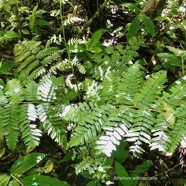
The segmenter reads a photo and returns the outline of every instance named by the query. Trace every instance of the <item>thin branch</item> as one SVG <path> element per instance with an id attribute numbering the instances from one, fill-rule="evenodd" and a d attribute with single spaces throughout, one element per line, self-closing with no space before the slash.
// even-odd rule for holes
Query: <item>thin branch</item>
<path id="1" fill-rule="evenodd" d="M 96 11 L 92 17 L 92 18 L 89 19 L 87 23 L 83 26 L 83 28 L 79 34 L 81 36 L 86 30 L 94 20 L 95 19 L 99 16 L 102 11 L 106 6 L 109 1 L 110 0 L 105 0 L 103 4 L 101 4 L 97 11 Z"/>

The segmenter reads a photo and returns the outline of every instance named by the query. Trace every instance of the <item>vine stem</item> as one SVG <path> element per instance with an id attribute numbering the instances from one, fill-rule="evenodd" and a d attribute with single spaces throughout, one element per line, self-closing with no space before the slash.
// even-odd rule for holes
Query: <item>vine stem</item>
<path id="1" fill-rule="evenodd" d="M 60 12 L 61 26 L 63 38 L 65 47 L 66 49 L 67 45 L 66 36 L 64 26 L 63 15 L 64 9 L 64 5 L 62 1 L 63 0 L 60 0 Z M 69 51 L 67 49 L 68 60 L 69 60 L 72 72 L 72 73 L 74 77 L 75 82 L 77 90 L 79 91 L 77 92 L 80 92 L 77 82 L 77 80 L 74 69 L 70 55 Z"/>
<path id="2" fill-rule="evenodd" d="M 181 57 L 182 67 L 182 76 L 186 75 L 185 74 L 185 72 L 184 61 L 183 57 Z"/>
<path id="3" fill-rule="evenodd" d="M 81 36 L 86 30 L 89 26 L 94 20 L 97 16 L 98 17 L 101 12 L 106 6 L 110 0 L 104 0 L 103 5 L 102 3 L 98 9 L 94 14 L 83 27 L 83 28 L 79 34 Z"/>

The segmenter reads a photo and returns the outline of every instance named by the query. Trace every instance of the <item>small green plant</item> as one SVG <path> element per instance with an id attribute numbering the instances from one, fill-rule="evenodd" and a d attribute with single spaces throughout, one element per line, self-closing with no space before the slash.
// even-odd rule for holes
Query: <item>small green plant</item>
<path id="1" fill-rule="evenodd" d="M 0 185 L 4 186 L 57 185 L 69 185 L 64 180 L 73 185 L 99 186 L 105 184 L 131 185 L 150 184 L 136 179 L 150 175 L 152 167 L 157 170 L 156 176 L 162 181 L 169 181 L 167 174 L 177 166 L 172 167 L 172 161 L 161 164 L 163 168 L 160 174 L 152 160 L 156 159 L 156 162 L 167 155 L 169 159 L 185 140 L 186 132 L 185 122 L 186 116 L 186 93 L 185 62 L 186 58 L 185 49 L 185 25 L 184 14 L 179 7 L 185 5 L 178 2 L 167 1 L 159 1 L 158 6 L 163 2 L 163 8 L 157 11 L 146 6 L 154 1 L 141 0 L 126 2 L 117 1 L 113 2 L 105 0 L 98 8 L 93 2 L 60 0 L 44 1 L 29 1 L 5 0 L 0 2 L 1 27 L 0 36 L 0 141 Z M 92 33 L 91 26 L 99 18 L 106 18 L 108 26 L 106 30 L 101 28 Z M 92 16 L 90 8 L 94 8 L 96 12 Z M 184 149 L 179 148 L 182 152 L 184 157 Z M 144 158 L 144 154 L 148 156 Z"/>
<path id="2" fill-rule="evenodd" d="M 37 164 L 41 162 L 46 155 L 45 154 L 37 153 L 32 153 L 25 156 L 20 157 L 19 159 L 15 161 L 13 165 L 11 166 L 9 174 L 8 173 L 4 173 L 0 175 L 0 184 L 3 186 L 12 186 L 10 185 L 19 186 L 23 186 L 38 185 L 43 186 L 47 184 L 49 186 L 56 185 L 63 186 L 67 186 L 69 185 L 65 182 L 61 181 L 56 178 L 54 178 L 47 176 L 41 175 L 41 170 L 40 170 L 37 168 L 36 167 Z"/>

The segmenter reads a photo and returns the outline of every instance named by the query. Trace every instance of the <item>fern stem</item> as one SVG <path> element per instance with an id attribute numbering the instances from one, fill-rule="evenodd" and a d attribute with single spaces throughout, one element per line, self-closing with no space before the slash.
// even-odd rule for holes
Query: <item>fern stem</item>
<path id="1" fill-rule="evenodd" d="M 63 16 L 64 8 L 62 1 L 60 0 L 60 12 L 61 26 L 63 38 L 65 47 L 66 49 L 67 45 L 66 36 L 64 26 Z M 77 77 L 76 79 L 75 73 L 72 62 L 69 51 L 67 49 L 68 60 L 69 60 L 72 72 L 72 73 L 74 77 L 75 82 L 78 92 L 80 92 L 77 82 Z M 80 97 L 79 98 L 80 100 Z"/>
<path id="2" fill-rule="evenodd" d="M 20 37 L 21 37 L 22 33 L 21 35 L 21 22 L 20 18 L 21 20 L 19 13 L 19 2 L 17 2 L 15 6 L 15 11 L 17 26 L 17 30 Z"/>

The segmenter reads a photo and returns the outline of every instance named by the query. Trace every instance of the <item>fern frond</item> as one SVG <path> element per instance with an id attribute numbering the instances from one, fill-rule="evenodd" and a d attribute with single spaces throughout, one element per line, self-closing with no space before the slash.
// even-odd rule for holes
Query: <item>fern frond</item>
<path id="1" fill-rule="evenodd" d="M 3 125 L 5 133 L 5 137 L 8 148 L 13 151 L 14 150 L 15 150 L 18 140 L 19 134 L 19 105 L 17 104 L 10 104 L 12 105 L 7 104 L 4 108 L 4 116 L 3 121 L 4 119 Z"/>
<path id="2" fill-rule="evenodd" d="M 172 128 L 171 132 L 170 133 L 170 146 L 169 144 L 167 152 L 171 153 L 172 154 L 184 138 L 186 135 L 186 127 L 185 123 L 186 115 L 186 104 L 184 101 L 181 106 L 177 108 L 176 109 L 176 117 L 174 125 Z"/>
<path id="3" fill-rule="evenodd" d="M 170 133 L 170 142 L 167 150 L 166 153 L 171 153 L 172 155 L 175 151 L 175 150 L 184 138 L 186 136 L 186 132 L 185 119 L 184 120 L 182 119 L 178 119 L 175 124 L 175 125 Z"/>
<path id="4" fill-rule="evenodd" d="M 185 114 L 184 110 L 182 109 L 184 108 L 182 103 L 184 100 L 186 96 L 185 91 L 186 93 L 186 81 L 184 79 L 178 80 L 177 80 L 175 84 L 169 89 L 169 92 L 163 92 L 163 96 L 157 99 L 156 104 L 157 110 L 159 114 L 157 114 L 157 118 L 155 123 L 156 123 L 152 131 L 153 135 L 152 141 L 151 146 L 150 144 L 151 149 L 158 149 L 161 151 L 166 152 L 164 153 L 169 152 L 171 153 L 177 146 L 181 141 L 182 140 L 178 137 L 183 136 L 185 131 L 183 125 L 181 125 L 182 118 Z M 180 134 L 180 136 L 176 136 L 173 134 L 179 133 L 180 128 L 179 127 L 183 128 L 183 134 Z M 171 142 L 173 137 L 175 140 L 176 138 L 175 142 Z M 173 145 L 170 144 L 173 143 Z M 182 104 L 181 106 L 179 105 Z"/>
<path id="5" fill-rule="evenodd" d="M 51 48 L 46 48 L 42 50 L 41 50 L 37 53 L 36 58 L 41 60 L 46 57 L 53 55 L 55 52 L 55 54 L 60 50 L 56 47 L 49 47 Z"/>
<path id="6" fill-rule="evenodd" d="M 84 39 L 73 38 L 69 39 L 67 43 L 69 44 L 67 45 L 76 45 L 85 44 L 83 43 L 88 42 Z"/>
<path id="7" fill-rule="evenodd" d="M 75 167 L 76 173 L 77 174 L 81 173 L 82 172 L 87 171 L 90 173 L 88 174 L 94 175 L 95 178 L 100 180 L 104 180 L 106 179 L 108 175 L 107 176 L 107 172 L 110 168 L 110 166 L 106 165 L 106 164 L 105 160 L 106 161 L 105 157 L 101 156 L 97 157 L 94 158 L 89 155 L 89 156 L 84 157 L 82 161 Z"/>
<path id="8" fill-rule="evenodd" d="M 113 102 L 113 100 L 117 97 L 118 97 L 117 91 L 119 87 L 119 76 L 117 76 L 117 72 L 110 72 L 110 73 L 108 72 L 104 77 L 102 84 L 102 87 L 99 94 L 100 94 L 100 98 L 101 102 Z"/>
<path id="9" fill-rule="evenodd" d="M 135 97 L 133 101 L 134 104 L 140 107 L 151 107 L 151 106 L 159 96 L 161 93 L 164 87 L 163 85 L 166 81 L 166 73 L 163 71 L 159 71 L 151 76 L 151 77 L 147 79 L 143 86 L 140 90 L 140 92 L 135 95 Z"/>
<path id="10" fill-rule="evenodd" d="M 168 148 L 167 147 L 168 145 L 166 144 L 170 144 L 170 139 L 169 135 L 171 126 L 164 118 L 163 114 L 161 113 L 157 115 L 157 119 L 155 120 L 155 124 L 153 130 L 152 128 L 153 138 L 152 136 L 151 144 L 148 146 L 151 147 L 151 150 L 157 149 L 162 152 L 166 152 Z M 162 110 L 161 110 L 162 112 L 164 111 Z"/>
<path id="11" fill-rule="evenodd" d="M 142 149 L 142 144 L 145 143 L 150 144 L 151 136 L 151 131 L 153 128 L 154 121 L 155 119 L 153 116 L 153 115 L 150 110 L 141 109 L 137 110 L 135 116 L 134 114 L 134 119 L 133 124 L 130 128 L 129 132 L 124 136 L 127 137 L 127 141 L 135 143 L 130 146 L 131 153 L 132 152 L 136 155 L 137 153 L 141 153 L 144 152 L 143 147 Z"/>
<path id="12" fill-rule="evenodd" d="M 84 99 L 90 102 L 92 102 L 96 100 L 96 101 L 100 101 L 99 90 L 101 89 L 101 85 L 97 82 L 91 79 L 85 79 L 84 83 L 83 84 L 83 88 L 86 92 L 84 96 Z"/>
<path id="13" fill-rule="evenodd" d="M 117 91 L 115 101 L 119 104 L 129 105 L 133 104 L 134 96 L 135 98 L 136 93 L 138 93 L 141 87 L 141 85 L 143 82 L 144 77 L 144 73 L 142 72 L 140 68 L 141 68 L 139 64 L 136 63 L 128 68 L 127 70 L 122 73 L 121 77 L 118 82 L 119 82 L 119 86 Z"/>
<path id="14" fill-rule="evenodd" d="M 134 60 L 134 58 L 138 56 L 137 50 L 138 50 L 143 40 L 140 38 L 132 37 L 128 45 L 124 48 L 123 45 L 111 46 L 107 47 L 104 52 L 105 52 L 103 56 L 102 52 L 100 55 L 95 54 L 90 56 L 90 60 L 93 61 L 94 65 L 96 62 L 96 65 L 94 66 L 94 70 L 92 70 L 93 77 L 97 79 L 102 79 L 103 75 L 109 70 L 116 70 L 117 72 L 121 72 L 125 69 L 132 64 L 133 64 L 132 60 Z"/>
<path id="15" fill-rule="evenodd" d="M 81 18 L 73 15 L 74 14 L 68 14 L 67 18 L 64 20 L 64 26 L 70 25 L 74 25 L 75 23 L 79 23 L 84 22 L 84 19 Z"/>
<path id="16" fill-rule="evenodd" d="M 33 148 L 39 145 L 40 139 L 41 135 L 42 137 L 42 132 L 37 128 L 36 124 L 35 124 L 31 122 L 36 122 L 37 115 L 35 106 L 33 104 L 30 104 L 26 105 L 21 105 L 20 108 L 20 127 L 22 134 L 22 138 L 26 146 L 30 148 Z"/>
<path id="17" fill-rule="evenodd" d="M 58 110 L 53 107 L 52 105 L 50 108 L 48 104 L 41 104 L 37 106 L 37 110 L 39 119 L 40 119 L 43 130 L 55 141 L 61 145 L 64 146 L 66 145 L 66 132 L 65 127 L 63 122 L 59 116 L 58 114 Z"/>
<path id="18" fill-rule="evenodd" d="M 131 126 L 131 124 L 133 121 L 133 114 L 135 114 L 135 110 L 134 109 L 123 106 L 119 107 L 121 108 L 115 108 L 110 111 L 108 118 L 108 122 L 103 126 L 103 130 L 105 134 L 106 135 L 101 135 L 101 137 L 97 140 L 96 144 L 97 144 L 95 148 L 99 151 L 96 152 L 96 154 L 104 153 L 108 156 L 111 156 L 112 151 L 116 150 L 116 145 L 117 147 L 120 143 L 120 142 L 128 132 Z"/>
<path id="19" fill-rule="evenodd" d="M 38 86 L 39 86 L 36 82 L 32 81 L 29 81 L 26 85 L 25 90 L 24 88 L 24 92 L 25 100 L 35 102 L 37 102 L 39 98 L 37 97 L 39 97 L 38 92 Z"/>
<path id="20" fill-rule="evenodd" d="M 103 106 L 103 105 L 99 107 L 95 104 L 91 103 L 88 104 L 84 103 L 82 104 L 80 104 L 77 108 L 77 106 L 69 110 L 68 114 L 64 116 L 64 119 L 67 119 L 72 121 L 77 122 L 77 125 L 74 132 L 69 144 L 70 147 L 74 146 L 81 145 L 88 142 L 93 140 L 96 139 L 97 133 L 99 133 L 102 129 L 104 125 L 106 125 L 108 119 L 107 116 L 108 112 L 112 109 L 112 106 L 108 104 Z M 78 114 L 78 115 L 76 114 L 77 112 Z"/>
<path id="21" fill-rule="evenodd" d="M 38 88 L 38 99 L 39 99 L 43 101 L 49 102 L 53 102 L 56 98 L 56 94 L 55 92 L 56 88 L 52 81 L 51 81 L 50 77 L 46 76 L 44 76 L 42 80 L 40 82 Z"/>
<path id="22" fill-rule="evenodd" d="M 15 60 L 16 65 L 19 66 L 17 69 L 19 79 L 23 82 L 24 82 L 29 79 L 30 80 L 35 79 L 40 76 L 44 74 L 46 74 L 47 71 L 50 71 L 50 65 L 55 62 L 60 58 L 59 49 L 55 47 L 44 48 L 41 44 L 40 42 L 32 41 L 25 41 L 20 44 L 16 45 L 14 49 L 14 53 L 16 57 Z M 21 48 L 21 52 L 17 51 L 20 49 L 18 48 Z M 48 69 L 48 70 L 45 69 L 49 68 Z"/>

